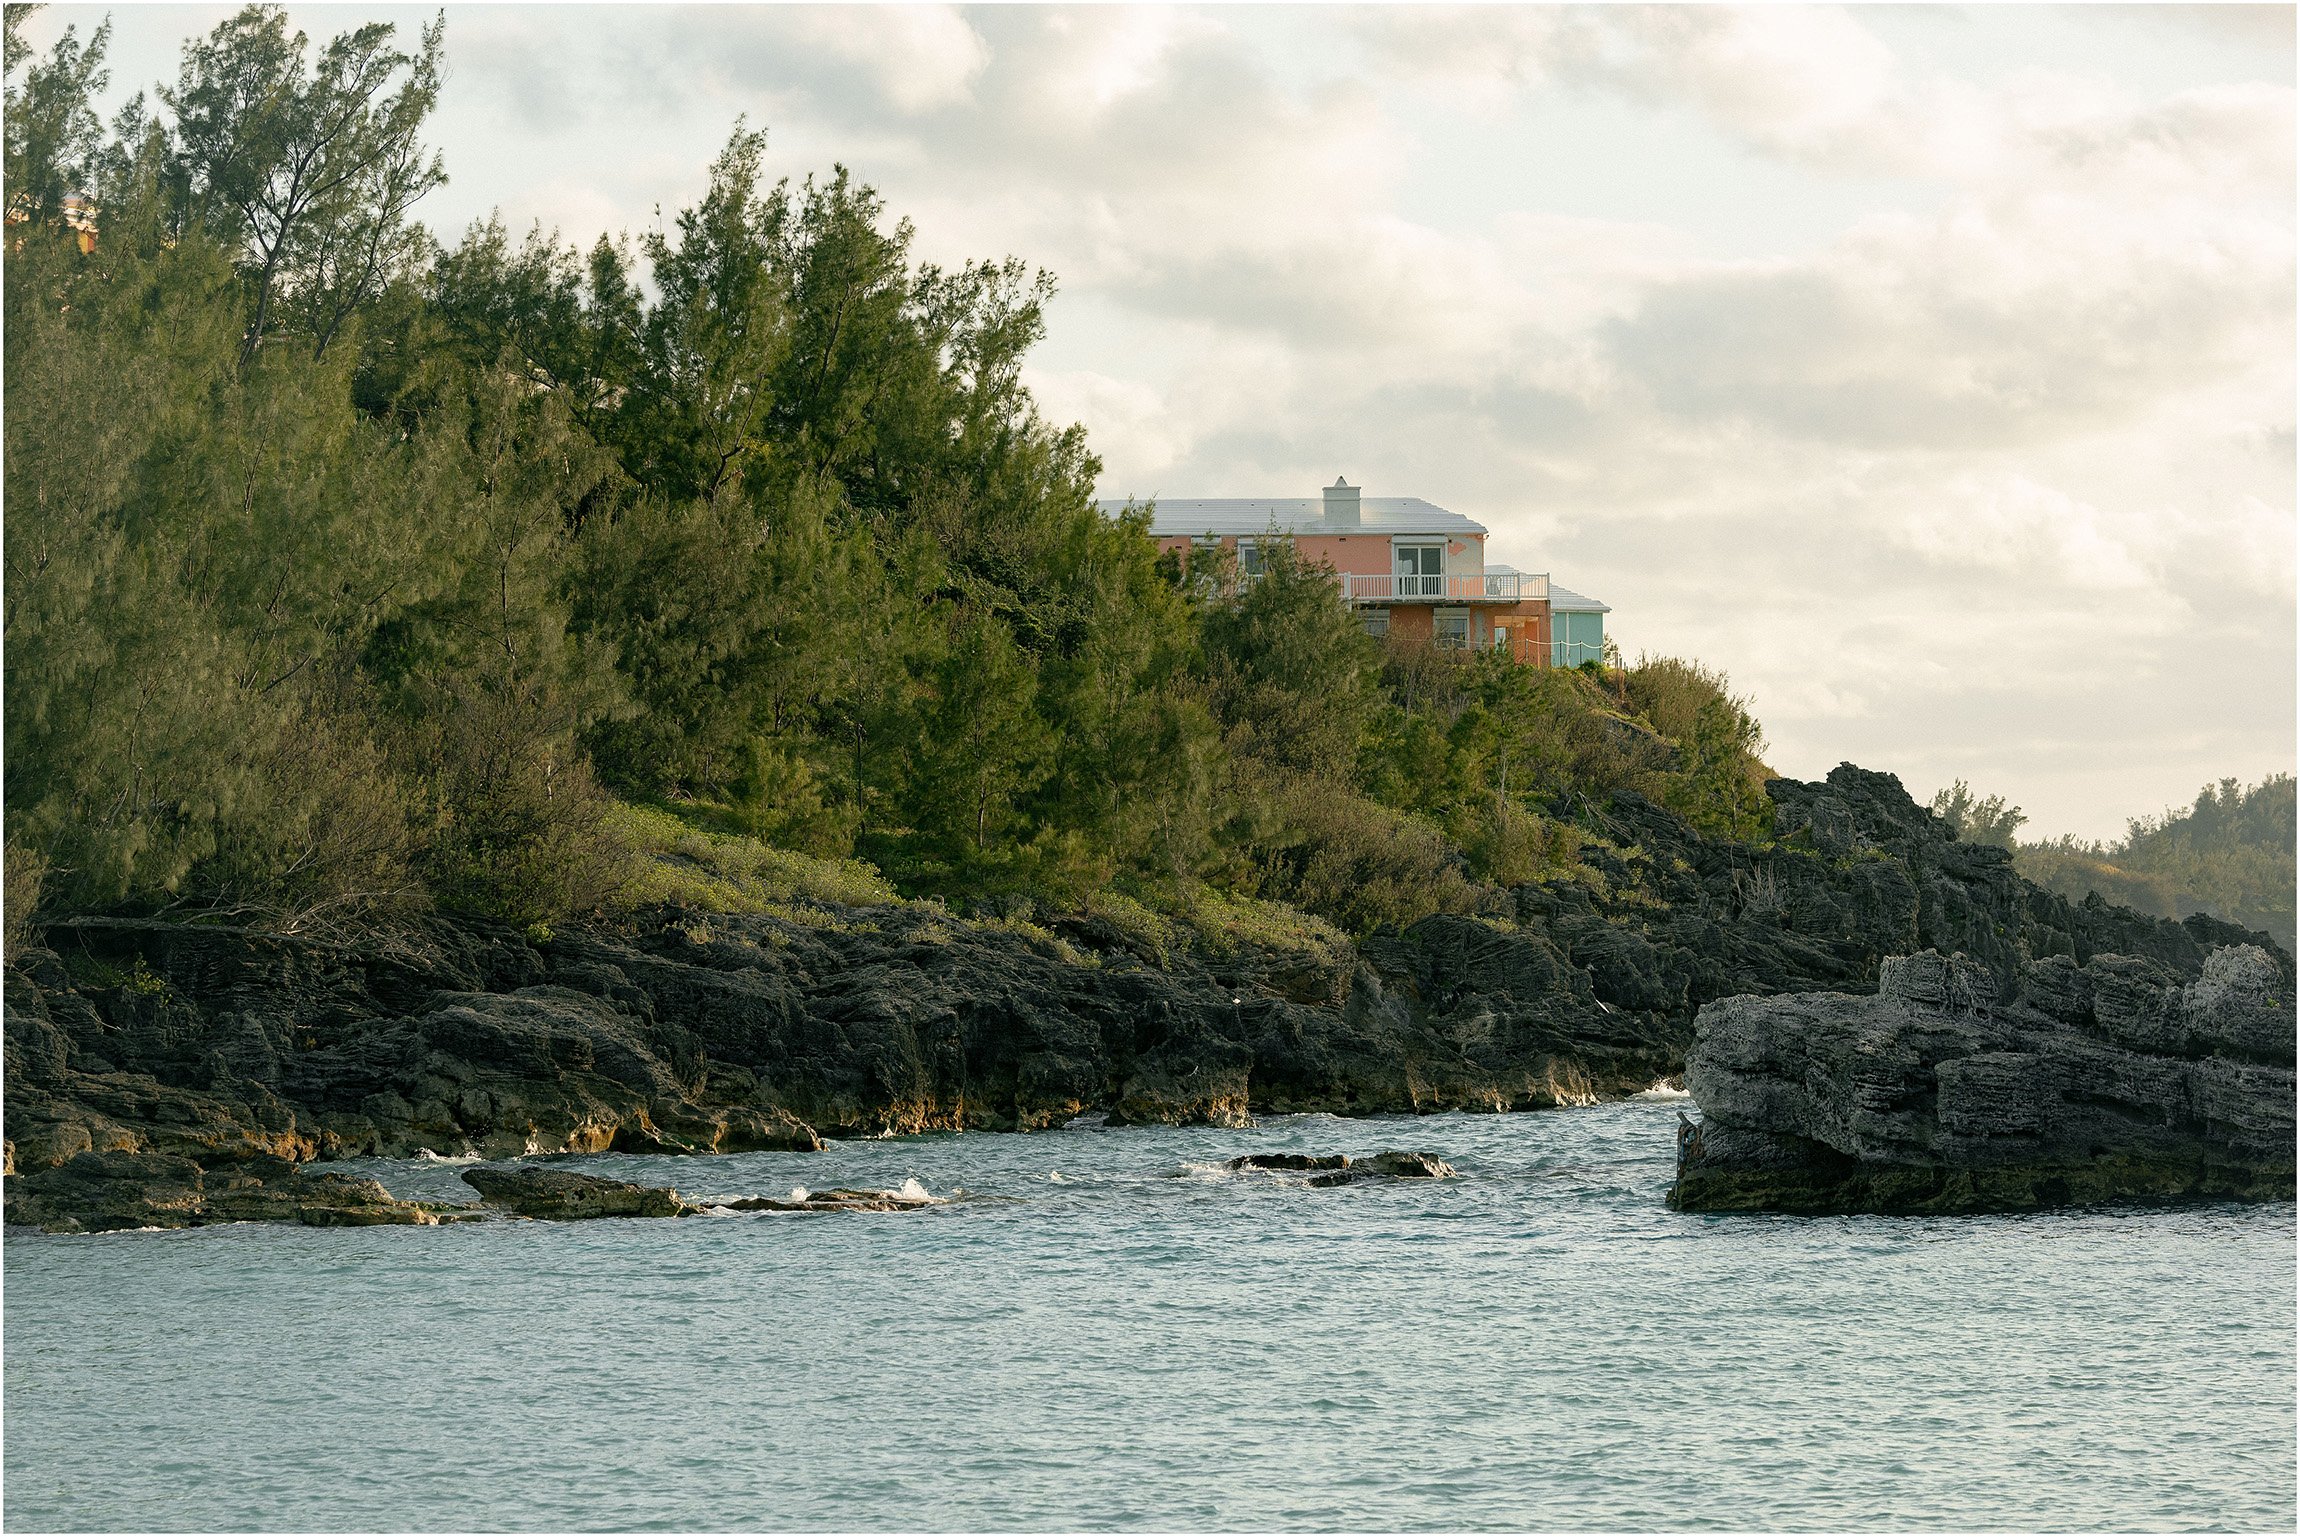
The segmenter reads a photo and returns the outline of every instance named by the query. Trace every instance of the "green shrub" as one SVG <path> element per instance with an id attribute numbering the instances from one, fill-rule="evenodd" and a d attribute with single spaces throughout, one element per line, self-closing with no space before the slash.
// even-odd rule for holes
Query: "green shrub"
<path id="1" fill-rule="evenodd" d="M 1328 967 L 1346 963 L 1354 951 L 1349 938 L 1340 928 L 1314 914 L 1283 903 L 1224 893 L 1209 886 L 1188 893 L 1178 917 L 1200 945 L 1216 955 L 1228 955 L 1247 948 L 1305 955 Z"/>
<path id="2" fill-rule="evenodd" d="M 616 804 L 608 812 L 607 825 L 630 849 L 631 869 L 617 900 L 625 908 L 669 902 L 724 913 L 784 911 L 798 905 L 856 907 L 896 904 L 902 899 L 870 866 L 858 860 L 830 860 L 772 847 L 755 838 L 697 827 L 669 808 Z"/>
<path id="3" fill-rule="evenodd" d="M 631 873 L 630 851 L 608 816 L 613 803 L 598 787 L 587 760 L 574 745 L 562 712 L 541 692 L 511 685 L 467 689 L 420 738 L 437 767 L 432 785 L 436 818 L 424 857 L 431 889 L 440 906 L 523 926 L 599 910 L 615 903 Z"/>
<path id="4" fill-rule="evenodd" d="M 0 906 L 5 908 L 0 918 L 5 934 L 5 962 L 12 964 L 19 951 L 29 943 L 34 933 L 42 886 L 46 871 L 46 861 L 38 852 L 23 848 L 11 841 L 0 856 L 0 871 L 4 871 L 4 889 L 0 889 Z"/>
<path id="5" fill-rule="evenodd" d="M 1431 825 L 1323 781 L 1301 778 L 1282 781 L 1273 795 L 1282 830 L 1262 855 L 1260 893 L 1322 917 L 1353 935 L 1399 928 L 1436 913 L 1471 913 L 1494 902 L 1496 893 L 1466 877 L 1460 856 Z"/>
<path id="6" fill-rule="evenodd" d="M 1772 808 L 1763 786 L 1774 775 L 1762 760 L 1764 735 L 1745 698 L 1732 693 L 1724 673 L 1678 657 L 1641 658 L 1622 678 L 1628 704 L 1676 748 L 1677 760 L 1665 776 L 1659 800 L 1711 836 L 1741 839 L 1762 838 L 1771 828 Z"/>

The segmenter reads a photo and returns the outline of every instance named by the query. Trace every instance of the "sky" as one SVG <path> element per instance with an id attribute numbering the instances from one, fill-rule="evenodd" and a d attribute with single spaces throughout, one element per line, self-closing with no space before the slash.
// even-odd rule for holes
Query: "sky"
<path id="1" fill-rule="evenodd" d="M 576 239 L 652 227 L 694 201 L 738 117 L 769 130 L 769 168 L 797 179 L 844 163 L 914 225 L 922 259 L 1020 256 L 1061 282 L 1028 378 L 1045 416 L 1086 425 L 1108 497 L 1307 496 L 1340 474 L 1373 495 L 1419 496 L 1487 524 L 1489 556 L 1603 599 L 1624 652 L 1687 655 L 1726 672 L 1765 725 L 1774 769 L 1810 779 L 1844 760 L 1896 772 L 1920 798 L 1958 777 L 2027 809 L 2025 836 L 2109 837 L 2217 779 L 2293 770 L 2295 758 L 2295 10 L 2242 6 L 1475 7 L 447 6 L 450 74 L 432 129 L 452 179 L 417 210 L 445 240 L 490 211 Z M 116 8 L 112 97 L 174 77 L 182 42 L 228 15 L 227 6 Z M 315 39 L 376 17 L 419 26 L 425 7 L 289 6 Z M 104 8 L 54 6 L 25 30 L 37 42 L 102 19 Z"/>

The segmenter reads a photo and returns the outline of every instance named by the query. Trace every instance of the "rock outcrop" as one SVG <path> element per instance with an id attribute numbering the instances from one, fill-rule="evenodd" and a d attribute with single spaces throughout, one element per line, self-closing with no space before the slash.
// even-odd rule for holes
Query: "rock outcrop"
<path id="1" fill-rule="evenodd" d="M 316 1226 L 428 1225 L 440 1220 L 435 1209 L 393 1198 L 378 1181 L 299 1169 L 283 1159 L 260 1155 L 202 1166 L 178 1155 L 114 1150 L 81 1152 L 58 1165 L 8 1179 L 7 1221 L 59 1232 L 96 1232 L 151 1228 L 179 1228 L 231 1222 L 285 1222 Z"/>
<path id="2" fill-rule="evenodd" d="M 722 1210 L 742 1212 L 761 1211 L 783 1213 L 814 1212 L 899 1212 L 920 1210 L 943 1203 L 933 1196 L 912 1191 L 835 1188 L 816 1192 L 794 1192 L 790 1198 L 753 1197 L 739 1198 L 712 1203 Z"/>
<path id="3" fill-rule="evenodd" d="M 1686 1143 L 1672 1204 L 1686 1210 L 1949 1212 L 2028 1209 L 2110 1199 L 2291 1199 L 2294 1193 L 2295 979 L 2289 959 L 2248 943 L 2214 949 L 2191 976 L 2158 961 L 2126 956 L 2053 957 L 2021 967 L 2009 991 L 1982 960 L 1930 951 L 1885 962 L 1877 994 L 1724 999 L 1702 1010 L 1685 1078 L 1704 1120 Z"/>
<path id="4" fill-rule="evenodd" d="M 605 1218 L 664 1218 L 685 1215 L 692 1209 L 672 1191 L 532 1165 L 515 1165 L 507 1167 L 477 1167 L 464 1171 L 461 1179 L 479 1193 L 483 1204 L 524 1217 L 548 1220 L 583 1220 Z"/>
<path id="5" fill-rule="evenodd" d="M 1377 1180 L 1453 1178 L 1458 1172 L 1451 1164 L 1431 1153 L 1390 1150 L 1362 1158 L 1342 1154 L 1320 1155 L 1294 1154 L 1248 1154 L 1229 1159 L 1224 1167 L 1234 1171 L 1314 1172 L 1305 1184 L 1319 1188 Z"/>
<path id="6" fill-rule="evenodd" d="M 1892 779 L 1845 766 L 1822 784 L 1772 783 L 1779 839 L 1758 846 L 1706 838 L 1652 802 L 1624 793 L 1593 817 L 1610 840 L 1584 854 L 1597 879 L 1519 888 L 1505 913 L 1435 917 L 1356 945 L 1165 949 L 1098 918 L 1049 918 L 1046 931 L 956 920 L 933 906 L 807 907 L 732 916 L 669 907 L 538 937 L 477 922 L 441 922 L 389 942 L 334 946 L 213 926 L 93 919 L 55 924 L 6 973 L 5 1080 L 9 1220 L 23 1210 L 18 1183 L 93 1152 L 181 1158 L 202 1171 L 343 1157 L 621 1151 L 695 1153 L 819 1147 L 824 1136 L 1057 1126 L 1088 1111 L 1121 1122 L 1241 1124 L 1251 1113 L 1536 1109 L 1624 1096 L 1682 1069 L 1700 1006 L 1731 995 L 1873 990 L 1883 957 L 1932 947 L 1974 955 L 2002 988 L 2036 958 L 2122 954 L 2193 980 L 2213 948 L 2253 937 L 2203 917 L 2178 924 L 2051 896 L 2019 879 L 2002 851 L 1959 844 Z"/>

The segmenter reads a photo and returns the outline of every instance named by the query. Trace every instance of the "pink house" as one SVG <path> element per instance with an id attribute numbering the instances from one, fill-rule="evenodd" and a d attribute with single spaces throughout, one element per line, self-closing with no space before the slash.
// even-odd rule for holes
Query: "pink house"
<path id="1" fill-rule="evenodd" d="M 1553 664 L 1552 595 L 1548 576 L 1486 561 L 1482 524 L 1417 498 L 1367 497 L 1340 478 L 1318 498 L 1228 498 L 1153 502 L 1152 534 L 1162 548 L 1175 550 L 1217 544 L 1236 549 L 1241 571 L 1251 576 L 1258 566 L 1256 544 L 1274 536 L 1289 537 L 1303 558 L 1333 567 L 1343 595 L 1373 635 L 1425 640 L 1446 647 L 1500 650 L 1529 665 Z M 1114 513 L 1128 504 L 1105 500 L 1103 510 Z M 1580 601 L 1602 614 L 1603 605 Z"/>

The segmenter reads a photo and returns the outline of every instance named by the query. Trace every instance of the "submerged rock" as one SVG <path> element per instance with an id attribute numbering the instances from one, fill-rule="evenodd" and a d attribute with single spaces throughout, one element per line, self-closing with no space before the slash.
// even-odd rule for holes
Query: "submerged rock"
<path id="1" fill-rule="evenodd" d="M 1683 1210 L 1884 1211 L 1954 1212 L 2025 1209 L 2113 1199 L 2292 1199 L 2295 1174 L 2294 975 L 2289 961 L 2254 945 L 2214 949 L 2191 981 L 2169 966 L 2136 957 L 2051 958 L 2019 969 L 2009 990 L 1977 959 L 1931 952 L 1886 961 L 1877 994 L 1727 999 L 1703 1009 L 1685 1080 L 1705 1119 L 1681 1141 L 1681 1173 L 1670 1202 Z"/>
<path id="2" fill-rule="evenodd" d="M 1458 1172 L 1452 1165 L 1432 1154 L 1391 1150 L 1363 1159 L 1347 1160 L 1343 1168 L 1314 1176 L 1306 1182 L 1313 1187 L 1327 1187 L 1385 1179 L 1453 1178 Z"/>
<path id="3" fill-rule="evenodd" d="M 523 1217 L 551 1220 L 678 1217 L 691 1210 L 670 1190 L 529 1165 L 507 1167 L 477 1167 L 463 1171 L 462 1179 L 479 1192 L 485 1205 L 503 1208 Z"/>
<path id="4" fill-rule="evenodd" d="M 712 1203 L 722 1209 L 736 1211 L 808 1212 L 852 1211 L 857 1212 L 887 1212 L 917 1210 L 943 1203 L 929 1194 L 904 1191 L 835 1188 L 781 1199 L 762 1197 L 740 1198 Z"/>
<path id="5" fill-rule="evenodd" d="M 1284 1170 L 1291 1171 L 1348 1168 L 1352 1160 L 1346 1154 L 1318 1155 L 1287 1153 L 1259 1153 L 1238 1156 L 1227 1161 L 1225 1167 L 1232 1170 Z"/>
<path id="6" fill-rule="evenodd" d="M 1231 1170 L 1316 1171 L 1305 1183 L 1313 1187 L 1327 1187 L 1383 1179 L 1447 1178 L 1459 1172 L 1436 1154 L 1391 1150 L 1358 1159 L 1345 1154 L 1317 1155 L 1289 1153 L 1263 1153 L 1242 1155 L 1228 1160 L 1224 1167 Z"/>
<path id="7" fill-rule="evenodd" d="M 1443 1178 L 1455 1176 L 1458 1171 L 1450 1164 L 1432 1154 L 1393 1150 L 1380 1153 L 1356 1166 L 1366 1168 L 1379 1175 L 1396 1178 Z"/>

